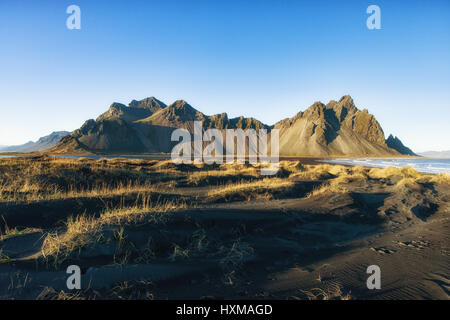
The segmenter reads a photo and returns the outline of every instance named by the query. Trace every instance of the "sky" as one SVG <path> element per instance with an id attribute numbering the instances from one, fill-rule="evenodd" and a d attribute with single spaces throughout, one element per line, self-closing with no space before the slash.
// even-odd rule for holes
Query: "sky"
<path id="1" fill-rule="evenodd" d="M 207 115 L 225 112 L 231 117 L 239 116 L 254 117 L 268 124 L 294 115 L 317 101 L 336 100 L 349 93 L 359 109 L 367 108 L 378 119 L 387 137 L 391 132 L 416 152 L 431 150 L 450 150 L 450 0 L 423 1 L 379 0 L 368 1 L 226 0 L 100 1 L 96 0 L 42 1 L 1 0 L 0 8 L 0 145 L 21 144 L 59 130 L 71 131 L 80 127 L 87 119 L 94 118 L 106 111 L 112 102 L 128 104 L 131 100 L 154 96 L 168 104 L 181 98 Z M 81 30 L 70 30 L 66 27 L 67 7 L 74 4 L 81 8 Z M 369 30 L 366 25 L 368 5 L 377 4 L 381 11 L 381 29 Z"/>

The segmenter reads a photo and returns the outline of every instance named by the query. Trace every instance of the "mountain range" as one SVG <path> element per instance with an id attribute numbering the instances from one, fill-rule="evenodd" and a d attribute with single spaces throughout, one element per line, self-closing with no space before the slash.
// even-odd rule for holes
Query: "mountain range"
<path id="1" fill-rule="evenodd" d="M 447 151 L 430 151 L 420 152 L 419 155 L 421 156 L 433 158 L 450 159 L 450 150 L 445 150 Z"/>
<path id="2" fill-rule="evenodd" d="M 66 136 L 71 134 L 71 132 L 65 131 L 58 131 L 50 134 L 46 136 L 42 137 L 35 142 L 31 141 L 21 145 L 11 146 L 0 146 L 0 152 L 33 152 L 42 151 L 50 148 L 58 144 L 61 139 Z"/>
<path id="3" fill-rule="evenodd" d="M 231 118 L 225 113 L 208 116 L 199 111 L 182 99 L 168 105 L 153 97 L 132 101 L 127 105 L 114 102 L 108 110 L 97 118 L 88 120 L 78 129 L 71 134 L 63 137 L 58 144 L 50 148 L 48 152 L 56 154 L 75 154 L 98 153 L 102 154 L 133 153 L 169 153 L 177 142 L 171 142 L 171 133 L 178 128 L 183 128 L 193 133 L 193 121 L 202 121 L 204 130 L 214 128 L 221 130 L 230 129 L 266 129 L 269 133 L 273 129 L 279 129 L 280 156 L 348 156 L 357 157 L 415 155 L 410 149 L 404 146 L 400 139 L 391 135 L 386 140 L 382 128 L 374 116 L 365 109 L 361 110 L 356 107 L 352 98 L 348 94 L 337 101 L 332 100 L 327 104 L 316 102 L 304 111 L 298 112 L 295 116 L 280 121 L 271 126 L 267 125 L 256 119 L 241 117 Z"/>

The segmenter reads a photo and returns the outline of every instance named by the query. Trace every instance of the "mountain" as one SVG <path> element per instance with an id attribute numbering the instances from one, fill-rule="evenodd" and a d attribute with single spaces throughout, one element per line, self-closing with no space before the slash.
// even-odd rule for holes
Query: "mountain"
<path id="1" fill-rule="evenodd" d="M 333 100 L 326 105 L 320 102 L 316 102 L 307 109 L 291 118 L 283 120 L 275 124 L 274 128 L 279 129 L 280 145 L 280 155 L 293 156 L 389 156 L 400 155 L 397 151 L 392 149 L 387 146 L 382 128 L 375 118 L 365 109 L 361 111 L 355 106 L 352 98 L 348 95 L 341 98 L 338 102 Z"/>
<path id="2" fill-rule="evenodd" d="M 9 146 L 0 148 L 0 152 L 31 152 L 42 151 L 50 148 L 58 144 L 62 138 L 72 133 L 65 131 L 57 131 L 59 132 L 54 132 L 49 135 L 42 137 L 36 142 L 30 141 L 22 145 L 13 146 Z"/>
<path id="3" fill-rule="evenodd" d="M 420 152 L 419 155 L 426 157 L 437 158 L 446 159 L 450 159 L 450 150 L 445 150 L 447 151 L 432 151 Z"/>
<path id="4" fill-rule="evenodd" d="M 386 144 L 395 138 L 386 140 L 382 128 L 375 118 L 366 109 L 360 110 L 355 106 L 352 98 L 347 95 L 336 101 L 331 101 L 326 105 L 320 102 L 316 102 L 304 111 L 300 112 L 293 117 L 278 122 L 273 126 L 266 125 L 256 119 L 241 117 L 231 118 L 225 113 L 208 116 L 199 111 L 183 100 L 178 100 L 168 106 L 154 97 L 131 101 L 128 106 L 118 103 L 113 103 L 108 110 L 97 118 L 86 121 L 81 128 L 61 140 L 59 144 L 47 151 L 54 153 L 169 153 L 177 142 L 171 142 L 171 133 L 178 128 L 183 128 L 193 133 L 193 121 L 202 121 L 204 130 L 214 128 L 224 131 L 226 129 L 267 129 L 269 133 L 274 128 L 279 129 L 280 155 L 287 156 L 397 156 L 402 154 L 403 150 L 398 151 Z"/>
<path id="5" fill-rule="evenodd" d="M 0 152 L 19 152 L 21 149 L 29 147 L 33 145 L 35 143 L 32 141 L 30 141 L 26 143 L 21 145 L 5 146 L 1 148 L 0 147 Z"/>
<path id="6" fill-rule="evenodd" d="M 33 152 L 45 150 L 54 146 L 58 144 L 62 138 L 71 134 L 70 132 L 66 131 L 55 131 L 57 132 L 53 132 L 49 135 L 42 137 L 36 142 L 28 146 L 26 146 L 20 149 L 20 152 Z"/>
<path id="7" fill-rule="evenodd" d="M 64 138 L 58 145 L 48 151 L 52 153 L 84 153 L 88 152 L 101 153 L 158 153 L 162 152 L 169 153 L 177 142 L 171 142 L 171 133 L 178 128 L 183 128 L 193 133 L 193 120 L 203 121 L 203 129 L 214 128 L 221 129 L 234 128 L 251 129 L 270 128 L 255 119 L 241 117 L 229 119 L 226 113 L 208 116 L 197 110 L 183 100 L 179 100 L 168 106 L 155 98 L 151 97 L 140 101 L 133 100 L 128 106 L 118 103 L 113 103 L 108 110 L 97 118 L 86 121 L 80 129 L 74 131 L 72 135 Z"/>
<path id="8" fill-rule="evenodd" d="M 399 138 L 398 137 L 394 137 L 391 133 L 386 141 L 387 146 L 395 150 L 404 155 L 418 156 L 411 150 L 411 149 L 403 145 L 403 144 Z"/>

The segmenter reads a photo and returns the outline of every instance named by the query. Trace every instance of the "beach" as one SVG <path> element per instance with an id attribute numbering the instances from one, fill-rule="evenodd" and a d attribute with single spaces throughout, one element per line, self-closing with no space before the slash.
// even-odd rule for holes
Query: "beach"
<path id="1" fill-rule="evenodd" d="M 302 299 L 448 299 L 450 186 L 448 173 L 434 174 L 421 173 L 409 167 L 397 168 L 378 168 L 322 163 L 314 159 L 282 160 L 276 176 L 260 176 L 261 164 L 224 164 L 220 165 L 188 164 L 176 165 L 168 160 L 60 158 L 38 157 L 32 158 L 9 158 L 0 160 L 0 212 L 1 218 L 0 259 L 0 298 L 48 299 Z M 82 273 L 82 289 L 75 292 L 66 290 L 66 268 L 73 264 L 80 266 Z M 375 264 L 381 268 L 381 290 L 367 289 L 367 267 Z"/>

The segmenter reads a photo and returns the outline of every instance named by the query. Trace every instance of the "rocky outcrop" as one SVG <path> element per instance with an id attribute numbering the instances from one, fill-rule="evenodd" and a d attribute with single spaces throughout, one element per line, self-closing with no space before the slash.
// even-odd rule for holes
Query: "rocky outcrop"
<path id="1" fill-rule="evenodd" d="M 403 144 L 399 138 L 394 136 L 391 133 L 386 141 L 387 146 L 397 151 L 401 154 L 406 155 L 417 156 L 411 149 L 403 145 Z"/>

